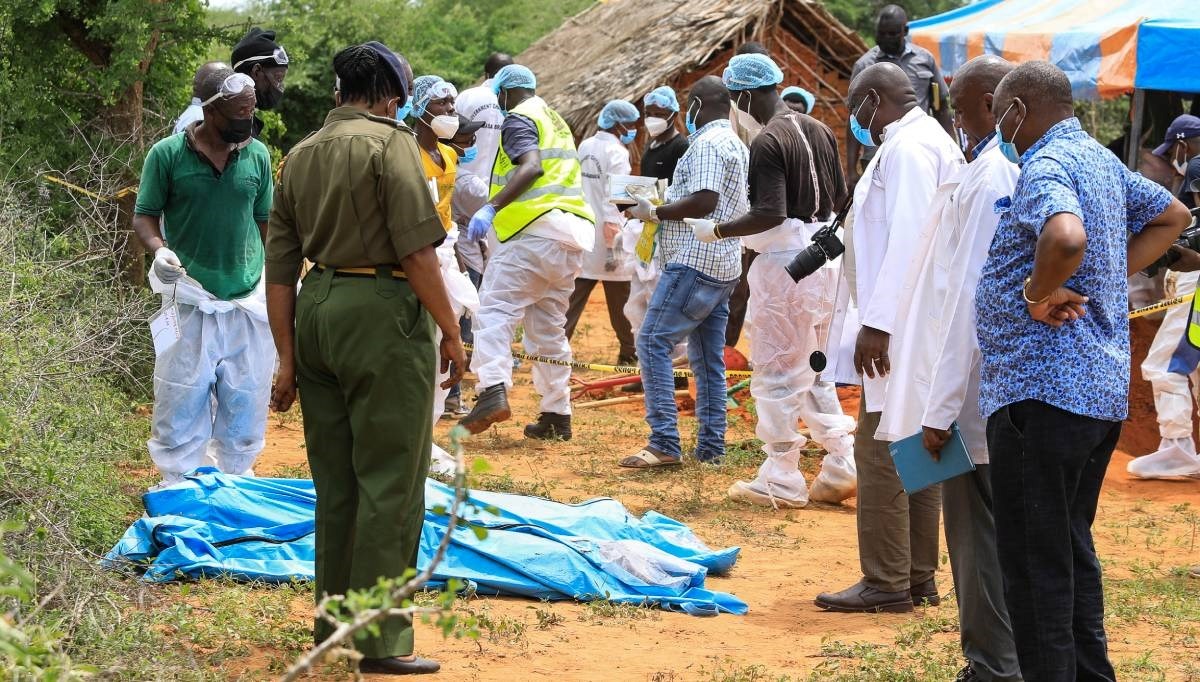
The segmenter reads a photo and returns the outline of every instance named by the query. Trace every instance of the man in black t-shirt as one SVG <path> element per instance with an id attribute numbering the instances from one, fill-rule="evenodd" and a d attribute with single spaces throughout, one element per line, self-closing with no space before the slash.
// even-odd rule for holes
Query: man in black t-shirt
<path id="1" fill-rule="evenodd" d="M 810 499 L 835 504 L 856 494 L 852 431 L 856 420 L 843 414 L 833 383 L 819 381 L 809 362 L 809 355 L 823 346 L 837 291 L 838 261 L 834 261 L 796 284 L 783 269 L 799 252 L 810 245 L 812 234 L 830 219 L 847 194 L 835 136 L 827 126 L 807 115 L 791 111 L 777 91 L 784 75 L 769 57 L 752 54 L 734 56 L 723 78 L 737 105 L 763 126 L 750 147 L 749 180 L 750 211 L 741 217 L 714 227 L 716 238 L 741 237 L 745 247 L 758 252 L 747 275 L 750 291 L 748 317 L 753 321 L 749 355 L 756 372 L 751 387 L 758 419 L 756 433 L 768 457 L 752 482 L 737 481 L 729 490 L 730 498 L 769 507 L 804 507 Z M 800 418 L 806 423 L 814 440 L 828 452 L 810 493 L 798 462 L 807 440 L 796 427 Z"/>

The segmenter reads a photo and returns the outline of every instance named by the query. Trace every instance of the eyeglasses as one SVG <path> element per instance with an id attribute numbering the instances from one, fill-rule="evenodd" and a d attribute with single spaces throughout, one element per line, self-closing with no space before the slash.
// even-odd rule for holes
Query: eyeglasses
<path id="1" fill-rule="evenodd" d="M 219 91 L 206 100 L 202 102 L 201 106 L 206 106 L 218 100 L 231 98 L 241 94 L 247 88 L 254 89 L 255 85 L 253 78 L 243 73 L 235 73 L 225 78 Z"/>
<path id="2" fill-rule="evenodd" d="M 271 59 L 278 65 L 285 66 L 289 64 L 289 59 L 284 48 L 281 46 L 274 49 L 273 54 L 249 57 L 240 61 L 232 66 L 236 70 L 245 63 L 257 61 Z"/>

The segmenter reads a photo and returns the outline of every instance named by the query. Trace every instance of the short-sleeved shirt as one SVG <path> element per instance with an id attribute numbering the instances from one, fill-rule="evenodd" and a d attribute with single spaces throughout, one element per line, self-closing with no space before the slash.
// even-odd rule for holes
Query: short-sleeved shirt
<path id="1" fill-rule="evenodd" d="M 445 167 L 438 165 L 427 151 L 422 148 L 421 155 L 423 166 L 427 179 L 435 183 L 437 191 L 437 211 L 447 232 L 453 227 L 452 204 L 457 172 L 457 153 L 448 145 L 438 142 L 438 148 Z"/>
<path id="2" fill-rule="evenodd" d="M 1127 240 L 1167 208 L 1173 197 L 1160 185 L 1127 170 L 1120 160 L 1083 131 L 1077 119 L 1071 118 L 1055 125 L 1022 155 L 1022 168 L 1012 197 L 999 200 L 995 209 L 1002 214 L 976 294 L 977 328 L 982 356 L 980 410 L 985 417 L 1012 403 L 1033 399 L 1076 414 L 1110 422 L 1127 418 L 1130 362 L 1127 269 Z M 1055 328 L 1030 318 L 1021 292 L 1032 269 L 1038 239 L 1048 218 L 1065 211 L 1082 219 L 1087 241 L 1082 263 L 1064 285 L 1088 297 L 1086 316 Z"/>
<path id="3" fill-rule="evenodd" d="M 163 223 L 163 235 L 168 245 L 178 256 L 189 276 L 196 280 L 210 293 L 224 301 L 244 297 L 253 290 L 262 276 L 264 251 L 259 223 L 267 221 L 272 205 L 273 176 L 269 152 L 261 142 L 254 140 L 230 153 L 224 169 L 219 172 L 194 144 L 195 125 L 157 142 L 151 149 L 144 163 L 135 208 L 136 214 L 160 217 Z"/>
<path id="4" fill-rule="evenodd" d="M 752 213 L 765 216 L 797 219 L 807 222 L 828 219 L 846 197 L 846 187 L 838 156 L 837 142 L 832 132 L 826 125 L 807 115 L 795 113 L 773 117 L 754 140 L 749 151 L 749 199 Z"/>
<path id="5" fill-rule="evenodd" d="M 717 208 L 704 218 L 720 223 L 729 221 L 746 213 L 748 209 L 747 175 L 748 171 L 748 151 L 733 131 L 727 118 L 710 122 L 697 130 L 691 137 L 687 151 L 679 161 L 672 181 L 666 193 L 665 202 L 670 203 L 704 190 L 718 193 Z M 682 221 L 664 220 L 660 226 L 656 256 L 661 264 L 679 263 L 719 281 L 737 280 L 741 273 L 741 242 L 737 239 L 722 239 L 710 244 L 701 242 L 695 238 L 692 228 Z"/>
<path id="6" fill-rule="evenodd" d="M 1200 155 L 1189 161 L 1186 167 L 1183 183 L 1180 188 L 1178 197 L 1185 206 L 1190 210 L 1196 208 L 1195 194 L 1200 193 Z"/>
<path id="7" fill-rule="evenodd" d="M 402 259 L 427 246 L 440 244 L 447 236 L 429 190 L 413 131 L 392 119 L 374 116 L 357 107 L 340 107 L 330 111 L 322 128 L 295 146 L 284 161 L 270 217 L 267 242 L 266 273 L 268 284 L 295 284 L 303 258 L 328 267 L 369 267 L 400 264 Z"/>
<path id="8" fill-rule="evenodd" d="M 662 179 L 671 180 L 678 162 L 688 148 L 688 142 L 685 136 L 677 134 L 666 142 L 656 146 L 652 144 L 647 146 L 643 154 L 640 164 L 640 173 L 644 176 Z"/>
<path id="9" fill-rule="evenodd" d="M 535 122 L 527 117 L 509 113 L 501 125 L 501 143 L 505 153 L 514 164 L 522 156 L 531 151 L 539 149 L 539 133 Z"/>
<path id="10" fill-rule="evenodd" d="M 931 52 L 906 40 L 905 49 L 899 57 L 887 54 L 878 46 L 873 47 L 860 57 L 853 66 L 851 80 L 868 67 L 877 63 L 886 62 L 896 64 L 905 72 L 912 84 L 919 106 L 928 113 L 934 113 L 932 107 L 932 83 L 938 83 L 940 93 L 940 107 L 949 107 L 948 89 L 935 59 Z"/>

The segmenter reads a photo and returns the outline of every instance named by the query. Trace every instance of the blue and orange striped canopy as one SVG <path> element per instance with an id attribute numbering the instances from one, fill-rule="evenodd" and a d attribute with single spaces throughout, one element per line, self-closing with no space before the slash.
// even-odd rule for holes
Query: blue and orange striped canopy
<path id="1" fill-rule="evenodd" d="M 987 53 L 1000 55 L 1014 62 L 1049 60 L 1069 74 L 1076 98 L 1089 99 L 1116 97 L 1137 88 L 1200 92 L 1200 0 L 983 0 L 972 5 L 910 23 L 912 41 L 932 51 L 947 77 L 971 58 Z"/>

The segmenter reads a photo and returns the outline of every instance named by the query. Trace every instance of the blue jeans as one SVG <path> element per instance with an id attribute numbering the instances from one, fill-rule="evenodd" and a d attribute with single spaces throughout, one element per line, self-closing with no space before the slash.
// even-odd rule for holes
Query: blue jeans
<path id="1" fill-rule="evenodd" d="M 726 388 L 723 350 L 729 311 L 729 298 L 738 280 L 720 281 L 709 277 L 690 267 L 672 263 L 665 267 L 651 299 L 647 313 L 637 339 L 637 349 L 642 371 L 646 420 L 651 430 L 649 445 L 664 456 L 678 458 L 682 456 L 678 427 L 678 417 L 674 394 L 674 380 L 670 357 L 674 347 L 686 338 L 690 365 L 696 376 L 697 393 L 696 412 L 699 423 L 695 455 L 701 461 L 715 461 L 724 455 L 726 423 Z"/>

